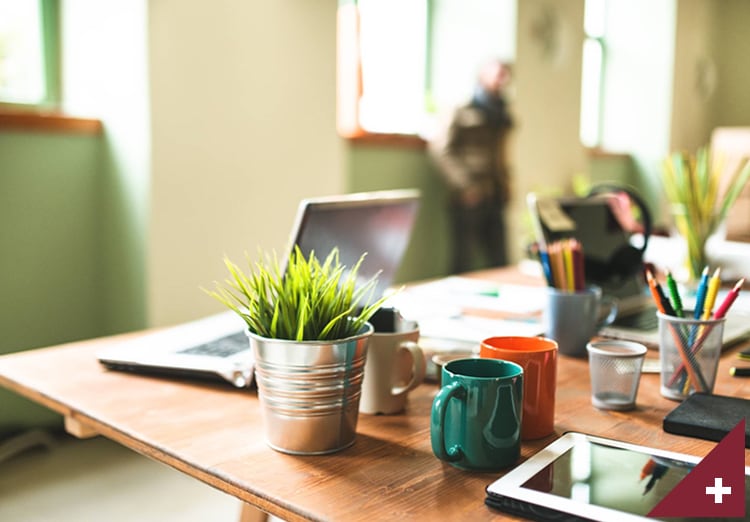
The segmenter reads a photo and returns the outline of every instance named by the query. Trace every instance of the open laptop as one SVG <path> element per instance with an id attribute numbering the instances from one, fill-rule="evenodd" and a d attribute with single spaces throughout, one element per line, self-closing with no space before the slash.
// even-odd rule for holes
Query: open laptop
<path id="1" fill-rule="evenodd" d="M 390 190 L 305 199 L 300 202 L 291 233 L 284 263 L 296 244 L 307 257 L 313 249 L 321 260 L 334 247 L 338 247 L 341 263 L 351 268 L 366 251 L 366 255 L 357 274 L 363 283 L 378 274 L 377 284 L 372 299 L 378 299 L 392 283 L 409 242 L 419 206 L 419 190 Z M 164 329 L 132 341 L 126 341 L 97 354 L 98 361 L 109 369 L 191 377 L 225 381 L 239 387 L 249 386 L 253 379 L 253 362 L 243 320 L 232 311 L 219 314 Z"/>
<path id="2" fill-rule="evenodd" d="M 537 235 L 541 234 L 546 244 L 567 237 L 574 237 L 580 241 L 583 247 L 587 283 L 601 286 L 603 295 L 616 299 L 618 307 L 618 315 L 614 322 L 598 331 L 600 335 L 639 342 L 651 347 L 657 347 L 659 343 L 658 322 L 655 305 L 645 279 L 641 254 L 644 239 L 639 229 L 637 216 L 623 214 L 623 207 L 613 194 L 604 194 L 586 198 L 538 198 L 531 194 L 528 203 L 538 227 Z M 728 346 L 750 335 L 750 318 L 742 314 L 731 313 L 727 315 L 724 331 L 724 345 Z M 690 298 L 685 298 L 685 308 L 690 308 Z"/>

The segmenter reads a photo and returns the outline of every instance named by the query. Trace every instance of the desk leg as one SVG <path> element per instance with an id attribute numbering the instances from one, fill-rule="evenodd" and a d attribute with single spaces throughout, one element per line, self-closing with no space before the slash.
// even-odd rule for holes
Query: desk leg
<path id="1" fill-rule="evenodd" d="M 72 416 L 64 416 L 64 425 L 66 432 L 80 439 L 91 438 L 100 435 L 96 430 Z"/>
<path id="2" fill-rule="evenodd" d="M 240 522 L 268 522 L 268 515 L 261 510 L 247 503 L 243 502 L 240 517 Z"/>

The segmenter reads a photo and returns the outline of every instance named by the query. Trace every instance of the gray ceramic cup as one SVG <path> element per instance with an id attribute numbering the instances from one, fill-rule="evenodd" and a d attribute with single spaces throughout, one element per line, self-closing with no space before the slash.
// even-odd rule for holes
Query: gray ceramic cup
<path id="1" fill-rule="evenodd" d="M 609 298 L 603 298 L 601 288 L 593 285 L 584 290 L 572 292 L 549 287 L 547 302 L 543 315 L 543 323 L 546 336 L 557 341 L 559 353 L 566 356 L 581 357 L 587 356 L 586 345 L 599 329 L 611 323 L 615 318 L 618 310 L 616 300 Z"/>
<path id="2" fill-rule="evenodd" d="M 359 408 L 361 413 L 372 414 L 394 414 L 404 411 L 407 401 L 407 394 L 424 381 L 426 365 L 423 350 L 418 346 L 419 334 L 418 324 L 414 321 L 408 321 L 401 319 L 392 331 L 377 331 L 371 336 L 368 348 Z"/>

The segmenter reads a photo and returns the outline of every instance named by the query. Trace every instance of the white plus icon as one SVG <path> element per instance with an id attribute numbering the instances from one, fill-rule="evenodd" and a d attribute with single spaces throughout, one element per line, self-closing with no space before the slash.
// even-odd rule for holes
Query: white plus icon
<path id="1" fill-rule="evenodd" d="M 714 495 L 714 503 L 719 504 L 723 503 L 723 495 L 731 495 L 732 488 L 729 486 L 723 486 L 723 479 L 719 477 L 715 479 L 714 486 L 706 486 L 705 491 L 706 495 Z"/>

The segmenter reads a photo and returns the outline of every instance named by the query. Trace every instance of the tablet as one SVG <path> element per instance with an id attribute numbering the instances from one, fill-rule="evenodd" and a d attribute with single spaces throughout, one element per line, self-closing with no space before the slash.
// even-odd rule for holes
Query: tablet
<path id="1" fill-rule="evenodd" d="M 645 447 L 570 431 L 487 487 L 486 505 L 534 520 L 645 521 L 648 513 L 674 488 L 701 459 L 697 457 Z M 750 468 L 745 467 L 745 497 L 750 496 Z M 676 521 L 682 519 L 670 518 L 665 520 Z"/>

